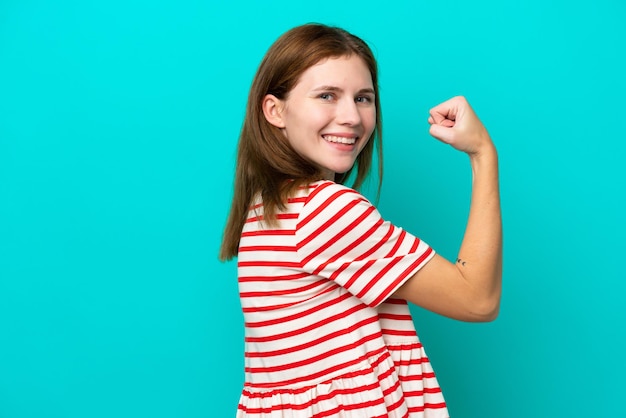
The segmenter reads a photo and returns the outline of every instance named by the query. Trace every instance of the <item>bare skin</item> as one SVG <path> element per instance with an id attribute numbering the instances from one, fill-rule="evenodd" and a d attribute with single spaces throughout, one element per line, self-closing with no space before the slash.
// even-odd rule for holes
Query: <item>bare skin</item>
<path id="1" fill-rule="evenodd" d="M 395 292 L 394 297 L 401 298 L 429 310 L 454 319 L 476 322 L 491 321 L 498 316 L 502 284 L 502 232 L 498 175 L 498 159 L 496 150 L 487 131 L 464 97 L 455 97 L 431 109 L 429 119 L 431 136 L 469 155 L 473 178 L 470 210 L 464 237 L 455 264 L 437 255 Z"/>

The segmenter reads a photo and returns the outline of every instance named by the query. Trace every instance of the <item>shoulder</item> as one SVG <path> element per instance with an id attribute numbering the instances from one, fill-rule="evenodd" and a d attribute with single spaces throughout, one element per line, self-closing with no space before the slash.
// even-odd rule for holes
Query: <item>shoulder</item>
<path id="1" fill-rule="evenodd" d="M 326 206 L 338 203 L 339 204 L 345 204 L 354 201 L 359 201 L 371 205 L 371 203 L 359 192 L 347 186 L 327 180 L 322 180 L 308 185 L 305 192 L 306 196 L 304 200 L 305 206 L 313 207 Z"/>
<path id="2" fill-rule="evenodd" d="M 298 229 L 307 225 L 323 222 L 339 223 L 351 220 L 367 213 L 377 218 L 380 217 L 376 209 L 361 193 L 347 186 L 325 180 L 310 184 L 307 188 L 306 195 L 301 197 L 303 205 L 298 221 Z"/>

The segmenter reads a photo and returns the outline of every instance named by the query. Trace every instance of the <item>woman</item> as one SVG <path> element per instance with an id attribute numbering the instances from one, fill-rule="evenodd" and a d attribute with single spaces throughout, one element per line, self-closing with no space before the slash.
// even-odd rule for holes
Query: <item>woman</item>
<path id="1" fill-rule="evenodd" d="M 448 417 L 447 408 L 437 381 L 413 326 L 407 301 L 443 315 L 464 321 L 490 321 L 497 316 L 501 290 L 501 229 L 496 150 L 488 134 L 465 99 L 456 96 L 430 110 L 430 135 L 468 154 L 473 172 L 473 188 L 469 219 L 457 261 L 451 264 L 420 239 L 382 219 L 376 209 L 360 194 L 342 183 L 354 177 L 353 189 L 359 187 L 369 172 L 376 147 L 379 161 L 379 182 L 382 178 L 382 125 L 376 62 L 369 47 L 361 39 L 341 29 L 313 24 L 293 28 L 278 39 L 269 49 L 254 78 L 239 143 L 233 203 L 224 234 L 220 257 L 224 260 L 237 256 L 240 293 L 246 328 L 246 377 L 237 415 L 243 417 Z"/>

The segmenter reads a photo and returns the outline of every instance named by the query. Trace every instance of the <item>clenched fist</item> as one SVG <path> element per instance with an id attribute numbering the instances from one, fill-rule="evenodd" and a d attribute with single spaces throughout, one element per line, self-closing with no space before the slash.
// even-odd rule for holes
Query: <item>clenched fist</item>
<path id="1" fill-rule="evenodd" d="M 494 146 L 486 129 L 478 118 L 468 102 L 463 96 L 457 96 L 446 101 L 432 108 L 429 113 L 430 134 L 437 139 L 452 146 L 456 149 L 469 154 L 470 156 L 479 154 L 486 150 L 494 151 Z"/>

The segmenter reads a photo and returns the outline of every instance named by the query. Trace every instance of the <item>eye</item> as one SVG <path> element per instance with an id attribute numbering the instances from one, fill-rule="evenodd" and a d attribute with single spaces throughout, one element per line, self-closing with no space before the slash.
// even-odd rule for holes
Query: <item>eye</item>
<path id="1" fill-rule="evenodd" d="M 318 97 L 323 100 L 328 101 L 332 100 L 334 97 L 332 93 L 321 93 Z"/>
<path id="2" fill-rule="evenodd" d="M 361 103 L 368 104 L 373 102 L 373 97 L 366 95 L 362 96 L 359 96 L 355 98 L 355 100 L 357 103 Z"/>

